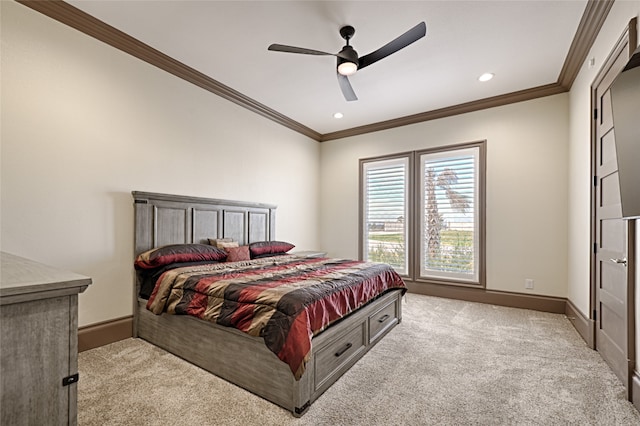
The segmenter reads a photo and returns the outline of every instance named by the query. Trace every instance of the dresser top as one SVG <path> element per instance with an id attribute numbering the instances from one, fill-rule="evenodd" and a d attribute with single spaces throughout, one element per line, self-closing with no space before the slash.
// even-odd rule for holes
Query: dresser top
<path id="1" fill-rule="evenodd" d="M 40 263 L 4 252 L 0 252 L 0 297 L 21 295 L 29 293 L 76 289 L 75 293 L 83 291 L 92 282 L 91 278 L 71 272 L 59 269 Z"/>

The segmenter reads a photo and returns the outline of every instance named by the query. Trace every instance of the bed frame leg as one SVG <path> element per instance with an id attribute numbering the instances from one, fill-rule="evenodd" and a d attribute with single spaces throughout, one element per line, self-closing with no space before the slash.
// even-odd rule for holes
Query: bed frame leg
<path id="1" fill-rule="evenodd" d="M 296 407 L 293 413 L 294 417 L 299 418 L 308 411 L 309 408 L 312 402 L 308 401 L 306 403 L 301 406 L 303 407 Z"/>

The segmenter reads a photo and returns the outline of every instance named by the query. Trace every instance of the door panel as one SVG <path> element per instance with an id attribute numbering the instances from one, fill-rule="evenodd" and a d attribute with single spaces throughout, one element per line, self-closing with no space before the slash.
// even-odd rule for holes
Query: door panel
<path id="1" fill-rule="evenodd" d="M 619 220 L 605 220 L 600 221 L 601 231 L 601 241 L 600 239 L 601 249 L 607 250 L 615 252 L 620 252 L 624 251 L 624 238 L 625 240 L 624 222 Z"/>
<path id="2" fill-rule="evenodd" d="M 625 279 L 625 275 L 621 268 L 610 262 L 603 262 L 601 266 L 601 278 L 603 294 L 601 296 L 601 301 L 609 306 L 609 310 L 614 311 L 618 316 L 622 317 L 626 314 L 625 306 L 623 302 L 626 295 L 625 289 L 616 284 Z M 611 335 L 615 334 L 616 330 L 612 330 Z"/>
<path id="3" fill-rule="evenodd" d="M 612 217 L 620 216 L 621 214 L 620 193 L 618 175 L 616 171 L 610 175 L 605 177 L 600 180 L 601 184 L 600 188 L 601 198 L 601 207 L 616 207 L 618 208 L 612 211 L 608 214 Z"/>
<path id="4" fill-rule="evenodd" d="M 612 324 L 617 321 L 620 317 L 620 311 L 616 312 L 609 307 L 616 307 L 615 299 L 606 300 L 606 298 L 603 298 L 602 311 L 601 311 L 603 322 Z M 611 327 L 609 337 L 615 342 L 618 347 L 625 345 L 626 334 L 624 331 L 624 327 Z"/>
<path id="5" fill-rule="evenodd" d="M 601 98 L 601 102 L 600 103 L 601 107 L 601 111 L 611 112 L 611 98 L 610 94 L 609 87 L 613 80 L 614 79 L 607 79 L 607 86 Z M 606 113 L 601 115 L 601 120 L 600 124 L 602 128 L 607 130 L 612 129 L 613 125 L 612 117 L 610 113 Z M 625 58 L 623 53 L 620 57 L 621 66 L 620 71 L 626 62 Z"/>
<path id="6" fill-rule="evenodd" d="M 617 166 L 616 147 L 615 146 L 614 131 L 609 132 L 601 138 L 601 161 L 600 165 L 603 166 L 607 163 L 615 164 L 615 168 Z"/>

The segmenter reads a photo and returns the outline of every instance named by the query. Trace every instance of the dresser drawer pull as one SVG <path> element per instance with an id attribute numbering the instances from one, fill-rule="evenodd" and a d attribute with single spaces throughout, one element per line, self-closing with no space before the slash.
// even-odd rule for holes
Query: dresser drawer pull
<path id="1" fill-rule="evenodd" d="M 388 319 L 390 315 L 386 314 L 385 315 L 380 318 L 379 318 L 378 322 L 381 323 L 382 323 Z"/>
<path id="2" fill-rule="evenodd" d="M 352 343 L 347 343 L 345 346 L 334 354 L 336 356 L 334 357 L 339 357 L 343 354 L 349 349 L 352 347 Z"/>

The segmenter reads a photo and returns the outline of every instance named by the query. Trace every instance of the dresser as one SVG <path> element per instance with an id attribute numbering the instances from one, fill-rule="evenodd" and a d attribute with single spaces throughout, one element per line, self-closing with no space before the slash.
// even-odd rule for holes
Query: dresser
<path id="1" fill-rule="evenodd" d="M 62 270 L 6 253 L 1 252 L 0 287 L 0 374 L 1 378 L 0 425 L 77 425 L 77 362 L 78 294 L 86 289 L 91 283 L 91 279 L 75 273 Z"/>

